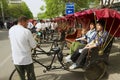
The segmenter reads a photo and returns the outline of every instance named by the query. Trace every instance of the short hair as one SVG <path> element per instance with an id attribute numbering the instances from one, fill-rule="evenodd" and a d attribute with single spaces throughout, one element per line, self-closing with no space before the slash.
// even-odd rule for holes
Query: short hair
<path id="1" fill-rule="evenodd" d="M 104 29 L 105 25 L 105 21 L 101 19 L 102 20 L 98 20 L 97 23 L 100 24 Z"/>
<path id="2" fill-rule="evenodd" d="M 42 18 L 40 21 L 41 22 L 43 22 Z"/>
<path id="3" fill-rule="evenodd" d="M 95 27 L 95 21 L 94 20 L 90 21 L 89 25 L 90 24 L 93 24 Z"/>
<path id="4" fill-rule="evenodd" d="M 18 22 L 27 21 L 29 19 L 25 16 L 21 16 L 18 18 Z"/>

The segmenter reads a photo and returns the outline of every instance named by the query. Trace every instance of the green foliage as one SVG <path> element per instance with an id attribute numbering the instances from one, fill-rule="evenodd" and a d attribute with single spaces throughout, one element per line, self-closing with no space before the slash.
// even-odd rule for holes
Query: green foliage
<path id="1" fill-rule="evenodd" d="M 45 9 L 45 6 L 41 6 L 40 9 L 42 11 L 46 10 Z"/>
<path id="2" fill-rule="evenodd" d="M 21 5 L 21 9 L 23 13 L 23 15 L 27 16 L 29 18 L 33 18 L 32 12 L 30 10 L 27 5 L 23 2 Z"/>
<path id="3" fill-rule="evenodd" d="M 2 15 L 1 10 L 1 4 L 2 4 L 4 15 L 7 16 L 7 13 L 6 13 L 8 9 L 8 7 L 7 0 L 0 0 L 0 17 Z"/>
<path id="4" fill-rule="evenodd" d="M 23 1 L 21 4 L 10 4 L 8 10 L 9 16 L 11 16 L 13 18 L 18 18 L 18 17 L 23 15 L 28 17 L 29 18 L 33 18 L 33 16 L 31 12 L 27 6 Z"/>
<path id="5" fill-rule="evenodd" d="M 47 16 L 45 14 L 41 13 L 38 14 L 38 19 L 45 19 Z"/>
<path id="6" fill-rule="evenodd" d="M 1 3 L 2 5 L 5 19 L 10 18 L 15 19 L 13 18 L 18 18 L 19 16 L 24 15 L 28 17 L 29 18 L 33 18 L 33 16 L 27 5 L 23 2 L 20 4 L 8 4 L 8 0 L 0 0 L 0 18 L 2 14 L 1 9 Z"/>
<path id="7" fill-rule="evenodd" d="M 74 2 L 75 6 L 75 12 L 77 12 L 83 9 L 87 9 L 86 8 L 88 9 L 90 7 L 88 6 L 92 4 L 94 7 L 94 5 L 98 4 L 98 2 L 96 2 L 100 0 L 43 0 L 46 2 L 46 11 L 43 13 L 39 13 L 38 16 L 39 19 L 44 18 L 52 18 L 65 14 L 65 5 L 68 1 L 73 2 Z M 93 4 L 91 3 L 95 3 Z"/>
<path id="8" fill-rule="evenodd" d="M 65 2 L 64 2 L 61 0 L 43 0 L 45 1 L 47 6 L 46 5 L 46 9 L 45 13 L 41 14 L 43 13 L 39 13 L 38 16 L 39 19 L 43 18 L 47 18 L 58 17 L 56 16 L 60 15 L 64 14 L 65 9 L 64 11 L 65 7 Z"/>

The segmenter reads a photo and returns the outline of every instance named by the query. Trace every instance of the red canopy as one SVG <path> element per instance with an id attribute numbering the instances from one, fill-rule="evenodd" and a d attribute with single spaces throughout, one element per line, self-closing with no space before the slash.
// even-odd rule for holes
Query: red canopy
<path id="1" fill-rule="evenodd" d="M 101 19 L 105 21 L 106 23 L 106 29 L 109 33 L 110 31 L 110 34 L 116 37 L 120 37 L 120 13 L 115 10 L 106 8 L 102 9 L 95 10 L 95 14 L 98 20 L 102 20 Z"/>
<path id="2" fill-rule="evenodd" d="M 56 22 L 61 21 L 66 21 L 66 18 L 64 17 L 58 17 L 53 20 L 54 21 L 58 21 Z"/>
<path id="3" fill-rule="evenodd" d="M 86 10 L 79 12 L 74 13 L 74 15 L 77 19 L 78 23 L 81 23 L 83 27 L 89 27 L 89 25 L 91 21 L 95 21 L 96 17 L 95 19 L 94 13 L 94 9 L 88 9 L 90 10 Z"/>
<path id="4" fill-rule="evenodd" d="M 65 21 L 66 21 L 70 23 L 70 24 L 73 23 L 73 25 L 75 21 L 73 20 L 77 19 L 77 22 L 82 24 L 83 27 L 88 27 L 90 22 L 93 21 L 99 20 L 103 19 L 106 23 L 106 29 L 109 33 L 110 31 L 110 34 L 116 37 L 120 37 L 120 13 L 118 11 L 111 9 L 105 8 L 103 9 L 92 9 L 86 10 L 79 12 L 77 12 L 71 15 L 63 16 L 65 17 L 56 18 L 55 21 L 60 21 L 58 20 Z"/>

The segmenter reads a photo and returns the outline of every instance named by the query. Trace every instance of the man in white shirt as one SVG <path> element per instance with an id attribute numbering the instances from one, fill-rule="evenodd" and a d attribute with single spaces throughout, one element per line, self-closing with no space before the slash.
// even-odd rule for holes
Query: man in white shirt
<path id="1" fill-rule="evenodd" d="M 26 80 L 25 77 L 25 72 L 27 72 L 27 74 L 28 80 L 36 80 L 34 70 L 34 68 L 31 55 L 32 53 L 31 54 L 31 49 L 36 47 L 36 43 L 33 37 L 31 32 L 29 32 L 31 31 L 27 29 L 28 22 L 28 18 L 24 16 L 21 16 L 18 20 L 18 24 L 13 26 L 9 31 L 9 35 L 12 51 L 12 56 L 13 62 L 20 76 L 21 80 Z"/>

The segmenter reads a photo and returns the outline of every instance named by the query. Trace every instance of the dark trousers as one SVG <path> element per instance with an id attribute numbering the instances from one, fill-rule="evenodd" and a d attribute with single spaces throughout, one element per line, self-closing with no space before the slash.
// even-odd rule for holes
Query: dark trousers
<path id="1" fill-rule="evenodd" d="M 46 39 L 46 30 L 42 30 L 42 35 L 43 39 Z"/>
<path id="2" fill-rule="evenodd" d="M 79 49 L 83 49 L 84 48 L 86 44 L 80 44 L 78 48 L 72 53 L 71 59 L 75 64 L 78 58 L 81 54 L 80 52 L 79 54 Z"/>
<path id="3" fill-rule="evenodd" d="M 83 65 L 84 67 L 84 63 L 85 64 L 88 53 L 89 49 L 84 49 L 76 61 L 76 63 L 77 65 L 82 67 Z"/>
<path id="4" fill-rule="evenodd" d="M 85 49 L 81 52 L 83 53 L 79 53 L 79 49 L 81 48 L 78 48 L 74 53 L 73 55 L 72 53 L 71 60 L 79 66 L 81 67 L 84 66 L 84 65 L 86 61 L 86 59 L 88 52 L 89 49 Z"/>
<path id="5" fill-rule="evenodd" d="M 32 64 L 26 65 L 15 65 L 15 69 L 16 68 L 21 80 L 26 80 L 25 75 L 25 71 L 27 74 L 27 80 L 36 80 L 36 79 L 34 71 L 34 67 L 33 62 Z"/>
<path id="6" fill-rule="evenodd" d="M 79 47 L 72 55 L 71 58 L 72 62 L 76 63 L 77 60 L 80 55 L 79 51 Z"/>

